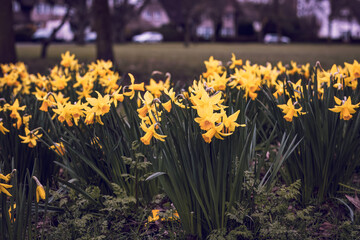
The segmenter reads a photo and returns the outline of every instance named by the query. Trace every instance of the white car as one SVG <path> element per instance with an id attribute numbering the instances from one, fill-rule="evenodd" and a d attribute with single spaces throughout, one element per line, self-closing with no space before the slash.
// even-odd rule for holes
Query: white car
<path id="1" fill-rule="evenodd" d="M 163 35 L 161 33 L 146 31 L 148 32 L 141 33 L 143 34 L 136 35 L 132 38 L 133 42 L 142 43 L 147 43 L 145 42 L 152 43 L 159 42 L 163 41 Z"/>
<path id="2" fill-rule="evenodd" d="M 264 38 L 264 43 L 268 44 L 271 43 L 283 43 L 287 44 L 291 42 L 290 38 L 285 36 L 281 36 L 279 41 L 278 35 L 273 33 L 268 33 L 270 34 L 266 34 Z"/>

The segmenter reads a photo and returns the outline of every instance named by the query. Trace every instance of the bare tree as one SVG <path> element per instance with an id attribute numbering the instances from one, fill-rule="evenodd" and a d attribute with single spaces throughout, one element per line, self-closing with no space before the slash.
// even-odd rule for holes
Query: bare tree
<path id="1" fill-rule="evenodd" d="M 68 4 L 67 9 L 65 15 L 63 16 L 61 21 L 59 25 L 55 28 L 52 31 L 49 37 L 43 40 L 42 42 L 41 53 L 40 57 L 44 59 L 45 58 L 47 57 L 47 51 L 49 46 L 55 39 L 57 33 L 63 26 L 68 19 L 70 14 L 71 8 L 70 4 L 69 6 Z"/>
<path id="2" fill-rule="evenodd" d="M 17 60 L 16 52 L 15 47 L 15 35 L 13 27 L 13 12 L 12 1 L 10 0 L 0 0 L 0 56 L 0 63 L 3 63 L 16 62 Z"/>

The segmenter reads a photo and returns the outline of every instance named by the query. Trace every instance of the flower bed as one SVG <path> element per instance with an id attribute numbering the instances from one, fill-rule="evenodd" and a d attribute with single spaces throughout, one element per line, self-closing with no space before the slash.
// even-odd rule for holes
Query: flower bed
<path id="1" fill-rule="evenodd" d="M 211 56 L 205 63 L 206 71 L 186 89 L 173 89 L 170 74 L 155 72 L 147 86 L 131 74 L 121 77 L 112 68 L 112 63 L 99 60 L 86 66 L 80 65 L 73 54 L 63 53 L 61 63 L 50 70 L 50 75 L 30 74 L 22 63 L 1 65 L 3 74 L 0 80 L 0 151 L 2 166 L 1 170 L 2 224 L 2 236 L 6 238 L 19 236 L 26 237 L 45 235 L 49 227 L 49 216 L 63 216 L 64 212 L 76 206 L 74 221 L 86 230 L 87 222 L 101 221 L 104 225 L 99 232 L 106 232 L 106 238 L 113 227 L 120 234 L 135 229 L 121 221 L 133 221 L 143 236 L 154 234 L 153 224 L 160 221 L 167 222 L 157 230 L 168 227 L 175 222 L 179 223 L 173 236 L 196 236 L 200 238 L 222 236 L 265 238 L 269 236 L 300 236 L 300 231 L 291 225 L 279 232 L 273 231 L 287 216 L 292 221 L 307 220 L 312 210 L 310 203 L 320 206 L 335 197 L 344 197 L 338 193 L 341 186 L 351 189 L 352 177 L 358 173 L 360 148 L 360 116 L 356 111 L 360 104 L 358 81 L 360 77 L 360 64 L 356 61 L 324 70 L 319 63 L 314 67 L 292 63 L 285 66 L 280 62 L 275 66 L 269 64 L 262 66 L 238 59 L 233 55 L 227 67 Z M 281 208 L 273 212 L 269 209 L 259 210 L 260 205 L 266 204 L 265 196 L 276 200 Z M 352 222 L 359 221 L 353 210 L 358 207 L 356 197 L 347 203 L 340 199 L 352 214 Z M 165 194 L 165 203 L 173 203 L 172 207 L 166 207 L 153 199 L 160 194 Z M 286 208 L 293 205 L 304 208 L 286 213 Z M 278 221 L 267 218 L 275 213 L 282 218 Z M 160 208 L 171 216 L 158 216 Z M 276 190 L 280 183 L 290 186 Z M 123 79 L 131 83 L 123 86 Z M 149 206 L 154 208 L 151 216 Z M 62 219 L 63 223 L 74 224 Z M 120 221 L 116 213 L 122 216 Z"/>

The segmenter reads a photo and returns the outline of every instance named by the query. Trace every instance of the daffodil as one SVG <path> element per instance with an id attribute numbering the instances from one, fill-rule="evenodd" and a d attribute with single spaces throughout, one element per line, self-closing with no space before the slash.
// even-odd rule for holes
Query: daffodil
<path id="1" fill-rule="evenodd" d="M 140 139 L 145 145 L 149 145 L 152 138 L 153 137 L 161 141 L 165 141 L 164 139 L 168 136 L 164 135 L 157 134 L 155 130 L 157 123 L 153 124 L 148 127 L 144 121 L 143 120 L 140 126 L 141 128 L 146 134 L 142 137 Z"/>
<path id="2" fill-rule="evenodd" d="M 354 60 L 353 64 L 345 63 L 345 65 L 347 68 L 349 72 L 349 75 L 355 79 L 358 78 L 360 78 L 360 62 L 359 64 L 357 60 Z"/>
<path id="3" fill-rule="evenodd" d="M 14 175 L 16 171 L 16 169 L 13 169 L 12 172 L 6 175 L 2 175 L 4 174 L 0 173 L 0 179 L 4 180 L 6 184 L 7 183 L 8 183 Z"/>
<path id="4" fill-rule="evenodd" d="M 207 114 L 211 112 L 200 112 L 204 114 L 205 115 L 201 115 L 199 114 L 200 117 L 194 118 L 195 122 L 199 123 L 199 125 L 201 129 L 206 131 L 210 129 L 215 127 L 216 122 L 220 120 L 221 115 L 219 113 L 215 113 Z"/>
<path id="5" fill-rule="evenodd" d="M 149 224 L 150 222 L 154 222 L 160 219 L 159 214 L 160 210 L 156 209 L 155 209 L 153 210 L 152 211 L 152 216 L 149 216 L 148 219 Z"/>
<path id="6" fill-rule="evenodd" d="M 201 116 L 208 116 L 212 114 L 214 110 L 220 110 L 223 106 L 220 104 L 224 101 L 222 98 L 222 94 L 221 92 L 217 92 L 216 94 L 209 96 L 209 95 L 205 90 L 204 88 L 201 88 L 197 94 L 190 97 L 190 99 L 193 103 L 194 104 L 193 108 L 197 109 L 198 115 Z"/>
<path id="7" fill-rule="evenodd" d="M 340 99 L 334 96 L 335 103 L 339 106 L 335 106 L 334 108 L 329 108 L 330 111 L 335 112 L 340 112 L 340 119 L 349 120 L 354 116 L 350 115 L 353 114 L 356 112 L 355 108 L 358 108 L 360 104 L 360 103 L 358 103 L 354 105 L 351 102 L 351 97 L 345 98 L 343 99 L 345 100 L 340 100 Z"/>
<path id="8" fill-rule="evenodd" d="M 7 131 L 8 133 L 9 131 L 9 130 L 3 126 L 3 122 L 1 120 L 3 119 L 0 119 L 0 132 L 3 132 L 1 133 L 5 135 Z"/>
<path id="9" fill-rule="evenodd" d="M 222 117 L 222 121 L 224 125 L 224 132 L 227 133 L 231 133 L 235 131 L 235 128 L 240 126 L 244 127 L 247 125 L 243 124 L 240 124 L 236 123 L 236 121 L 240 112 L 240 110 L 236 111 L 236 112 L 229 116 L 227 116 L 224 110 L 221 111 Z"/>
<path id="10" fill-rule="evenodd" d="M 152 108 L 154 97 L 150 92 L 146 91 L 143 99 L 140 94 L 139 92 L 139 98 L 142 102 L 144 104 L 142 108 L 137 109 L 137 113 L 138 112 L 140 117 L 145 117 L 149 110 Z"/>
<path id="11" fill-rule="evenodd" d="M 11 111 L 10 117 L 15 119 L 20 117 L 20 113 L 19 115 L 18 111 L 24 111 L 26 107 L 27 106 L 22 106 L 20 107 L 18 99 L 16 99 L 14 103 L 11 105 L 7 105 L 7 109 Z"/>
<path id="12" fill-rule="evenodd" d="M 252 100 L 256 100 L 257 95 L 256 91 L 260 90 L 261 81 L 260 77 L 255 74 L 256 70 L 249 65 L 246 65 L 245 68 L 249 69 L 247 70 L 242 69 L 240 70 L 236 68 L 235 69 L 235 73 L 230 76 L 233 80 L 233 81 L 230 85 L 231 87 L 235 87 L 235 86 L 239 89 L 244 89 L 245 91 L 244 97 L 247 99 L 249 96 Z"/>
<path id="13" fill-rule="evenodd" d="M 128 75 L 129 75 L 131 81 L 131 85 L 127 88 L 132 91 L 128 92 L 126 92 L 122 93 L 126 96 L 129 96 L 132 100 L 135 95 L 135 91 L 145 91 L 144 86 L 144 82 L 143 82 L 139 84 L 135 84 L 135 79 L 133 75 L 129 73 Z"/>
<path id="14" fill-rule="evenodd" d="M 15 221 L 15 217 L 13 220 L 12 217 L 12 213 L 16 208 L 16 203 L 14 203 L 13 206 L 10 206 L 8 212 L 9 216 L 9 220 L 10 219 L 13 221 Z"/>
<path id="15" fill-rule="evenodd" d="M 117 90 L 113 92 L 111 96 L 113 100 L 113 102 L 115 106 L 116 108 L 117 106 L 118 100 L 119 102 L 123 102 L 124 98 L 124 95 L 119 93 L 122 87 L 120 86 Z"/>
<path id="16" fill-rule="evenodd" d="M 96 91 L 98 98 L 86 98 L 86 99 L 91 106 L 92 104 L 92 109 L 91 107 L 90 112 L 92 112 L 99 116 L 101 116 L 109 112 L 110 110 L 110 103 L 111 105 L 110 96 L 108 94 L 103 97 L 100 93 Z"/>
<path id="17" fill-rule="evenodd" d="M 66 151 L 63 143 L 62 142 L 60 143 L 54 143 L 54 145 L 50 146 L 50 149 L 54 150 L 55 152 L 61 156 L 64 156 Z"/>
<path id="18" fill-rule="evenodd" d="M 12 188 L 12 185 L 1 183 L 0 184 L 0 193 L 2 192 L 9 196 L 13 196 L 8 192 L 7 188 Z"/>
<path id="19" fill-rule="evenodd" d="M 45 190 L 43 186 L 37 178 L 36 176 L 31 177 L 34 179 L 37 185 L 36 192 L 36 201 L 39 202 L 40 198 L 44 200 L 45 200 L 46 196 Z"/>
<path id="20" fill-rule="evenodd" d="M 275 87 L 276 91 L 277 92 L 273 93 L 273 95 L 276 99 L 284 93 L 284 85 L 283 81 L 276 81 L 275 83 Z"/>
<path id="21" fill-rule="evenodd" d="M 234 53 L 232 53 L 231 61 L 231 65 L 228 67 L 231 69 L 235 68 L 235 66 L 241 66 L 243 63 L 242 59 L 236 59 L 236 57 Z"/>
<path id="22" fill-rule="evenodd" d="M 54 75 L 53 78 L 52 82 L 51 80 L 50 82 L 54 90 L 63 90 L 67 85 L 68 81 L 72 80 L 71 79 L 71 76 L 67 77 L 64 75 Z"/>
<path id="23" fill-rule="evenodd" d="M 219 74 L 223 73 L 224 69 L 222 65 L 222 62 L 218 60 L 214 59 L 214 58 L 215 57 L 211 56 L 208 61 L 204 61 L 204 63 L 206 67 L 207 71 L 202 75 L 206 78 L 213 75 L 214 73 L 218 73 Z"/>
<path id="24" fill-rule="evenodd" d="M 153 79 L 151 77 L 149 85 L 147 85 L 145 86 L 146 90 L 151 92 L 156 98 L 160 97 L 162 93 L 164 90 L 169 88 L 170 86 L 170 78 L 168 77 L 165 82 L 165 84 L 161 79 L 158 83 Z"/>
<path id="25" fill-rule="evenodd" d="M 283 113 L 285 113 L 284 119 L 289 122 L 292 122 L 293 118 L 293 117 L 297 117 L 300 115 L 306 114 L 305 112 L 301 112 L 302 108 L 302 107 L 296 109 L 295 107 L 298 103 L 293 104 L 291 99 L 289 99 L 287 103 L 288 104 L 282 104 L 277 106 L 281 109 L 282 109 Z"/>
<path id="26" fill-rule="evenodd" d="M 231 134 L 225 134 L 221 132 L 223 129 L 224 125 L 222 123 L 217 126 L 215 126 L 209 129 L 206 133 L 202 134 L 202 136 L 206 143 L 210 143 L 212 140 L 212 139 L 214 136 L 219 139 L 223 140 L 222 136 L 227 136 Z"/>
<path id="27" fill-rule="evenodd" d="M 68 50 L 65 54 L 61 54 L 62 60 L 60 64 L 65 67 L 67 68 L 71 68 L 71 70 L 76 70 L 77 68 L 78 62 L 79 61 L 75 59 L 75 55 L 70 55 L 70 53 Z"/>
<path id="28" fill-rule="evenodd" d="M 216 91 L 224 91 L 229 80 L 229 78 L 227 78 L 227 72 L 225 71 L 221 76 L 217 73 L 215 73 L 210 77 L 208 77 L 207 85 L 209 88 L 213 88 Z"/>
<path id="29" fill-rule="evenodd" d="M 164 103 L 162 103 L 162 105 L 167 112 L 170 112 L 172 108 L 172 101 L 170 100 Z"/>
<path id="30" fill-rule="evenodd" d="M 287 70 L 287 74 L 292 74 L 290 75 L 297 73 L 299 74 L 299 72 L 300 74 L 302 69 L 298 67 L 297 63 L 293 61 L 292 60 L 290 64 L 292 68 L 289 70 Z"/>
<path id="31" fill-rule="evenodd" d="M 73 126 L 71 111 L 71 103 L 69 102 L 64 104 L 58 103 L 56 104 L 57 108 L 53 110 L 55 114 L 58 114 L 58 119 L 62 124 L 65 120 L 69 127 Z"/>
<path id="32" fill-rule="evenodd" d="M 42 137 L 42 134 L 39 134 L 38 131 L 32 132 L 34 131 L 31 131 L 27 128 L 25 128 L 25 136 L 20 136 L 19 134 L 19 138 L 21 138 L 23 140 L 22 143 L 28 143 L 28 145 L 30 148 L 34 148 L 37 144 L 37 140 Z"/>
<path id="33" fill-rule="evenodd" d="M 280 60 L 277 64 L 277 68 L 279 69 L 279 73 L 281 74 L 285 72 L 286 72 L 286 67 L 284 66 L 283 65 L 281 61 Z"/>
<path id="34" fill-rule="evenodd" d="M 111 72 L 102 77 L 100 77 L 99 82 L 104 88 L 105 86 L 105 93 L 109 93 L 109 94 L 116 89 L 120 88 L 118 87 L 120 86 L 116 83 L 118 82 L 120 78 L 118 73 L 115 73 Z"/>

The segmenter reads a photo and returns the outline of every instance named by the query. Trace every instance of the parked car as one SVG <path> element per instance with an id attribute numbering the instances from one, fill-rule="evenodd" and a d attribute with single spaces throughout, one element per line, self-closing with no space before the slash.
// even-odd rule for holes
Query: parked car
<path id="1" fill-rule="evenodd" d="M 285 36 L 281 36 L 279 41 L 278 35 L 274 33 L 269 33 L 265 35 L 264 39 L 264 43 L 268 44 L 271 43 L 283 43 L 287 44 L 291 42 L 290 38 Z"/>
<path id="2" fill-rule="evenodd" d="M 97 34 L 96 32 L 86 31 L 85 32 L 85 39 L 84 37 L 85 42 L 95 42 L 97 38 Z"/>
<path id="3" fill-rule="evenodd" d="M 133 42 L 142 43 L 152 43 L 159 42 L 163 41 L 163 35 L 161 33 L 148 31 L 146 32 L 144 32 L 138 35 L 135 35 L 132 39 Z"/>

